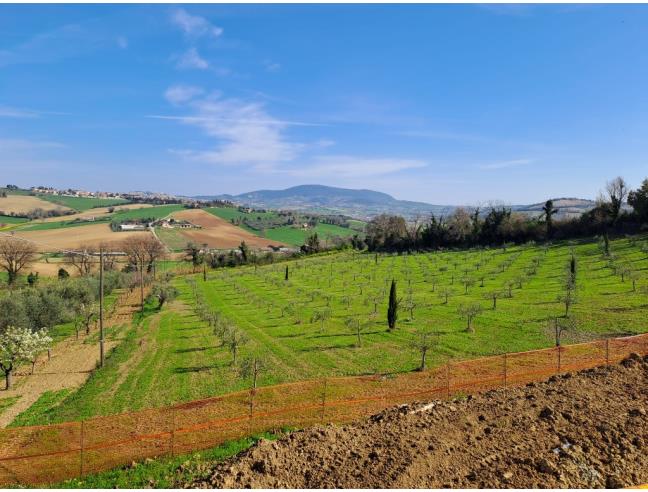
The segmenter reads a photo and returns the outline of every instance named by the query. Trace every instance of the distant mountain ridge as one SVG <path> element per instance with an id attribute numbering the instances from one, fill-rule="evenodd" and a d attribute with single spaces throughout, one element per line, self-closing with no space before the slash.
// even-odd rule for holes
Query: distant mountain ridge
<path id="1" fill-rule="evenodd" d="M 363 189 L 351 189 L 331 187 L 322 185 L 300 185 L 282 190 L 259 190 L 237 195 L 223 195 L 212 197 L 200 196 L 194 198 L 203 199 L 210 199 L 214 198 L 232 201 L 237 204 L 259 208 L 284 209 L 343 214 L 365 219 L 384 213 L 393 213 L 410 217 L 418 214 L 447 213 L 456 207 L 403 200 L 398 200 L 386 193 Z"/>
<path id="2" fill-rule="evenodd" d="M 417 216 L 449 214 L 458 206 L 440 205 L 397 199 L 386 193 L 364 189 L 350 189 L 310 184 L 296 186 L 281 190 L 259 190 L 236 195 L 200 196 L 193 197 L 197 199 L 216 199 L 227 200 L 240 205 L 259 208 L 293 210 L 341 214 L 363 219 L 368 219 L 383 213 L 398 214 L 410 219 Z M 579 215 L 595 206 L 595 201 L 576 198 L 557 198 L 553 200 L 560 217 Z M 544 202 L 525 205 L 515 205 L 510 207 L 515 211 L 535 215 L 541 214 Z"/>

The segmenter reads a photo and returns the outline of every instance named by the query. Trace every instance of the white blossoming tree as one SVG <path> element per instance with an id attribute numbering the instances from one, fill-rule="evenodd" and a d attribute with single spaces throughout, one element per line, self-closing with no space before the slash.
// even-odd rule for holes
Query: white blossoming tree
<path id="1" fill-rule="evenodd" d="M 36 355 L 46 349 L 52 341 L 44 329 L 35 333 L 27 328 L 22 328 L 10 326 L 0 333 L 0 370 L 4 373 L 5 379 L 5 390 L 11 389 L 12 377 L 14 370 L 19 364 L 35 360 Z"/>

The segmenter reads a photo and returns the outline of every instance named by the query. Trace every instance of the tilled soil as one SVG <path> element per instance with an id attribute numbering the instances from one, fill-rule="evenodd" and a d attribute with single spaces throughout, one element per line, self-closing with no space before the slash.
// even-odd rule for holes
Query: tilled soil
<path id="1" fill-rule="evenodd" d="M 186 485 L 194 487 L 236 488 L 243 487 L 268 488 L 473 488 L 579 488 L 620 487 L 648 483 L 648 358 L 634 355 L 618 365 L 554 377 L 543 383 L 533 383 L 521 388 L 494 391 L 468 398 L 399 406 L 377 414 L 365 421 L 340 427 L 331 425 L 293 433 L 278 442 L 263 441 L 234 459 L 216 464 L 209 478 Z"/>

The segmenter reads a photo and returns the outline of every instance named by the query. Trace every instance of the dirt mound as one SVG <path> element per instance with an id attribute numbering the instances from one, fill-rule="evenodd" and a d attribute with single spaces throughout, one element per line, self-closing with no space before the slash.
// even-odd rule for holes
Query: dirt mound
<path id="1" fill-rule="evenodd" d="M 296 432 L 277 442 L 263 442 L 236 458 L 216 465 L 209 479 L 190 484 L 194 487 L 236 488 L 241 487 L 270 488 L 450 488 L 543 488 L 622 487 L 648 482 L 648 357 L 633 356 L 618 365 L 554 377 L 546 382 L 459 399 L 401 406 L 384 411 L 363 422 L 341 427 L 327 426 Z"/>

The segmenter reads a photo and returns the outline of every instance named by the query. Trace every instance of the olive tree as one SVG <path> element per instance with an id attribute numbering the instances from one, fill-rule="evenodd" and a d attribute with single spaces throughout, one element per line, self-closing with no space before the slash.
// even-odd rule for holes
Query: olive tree
<path id="1" fill-rule="evenodd" d="M 439 335 L 428 331 L 417 331 L 410 343 L 410 347 L 416 350 L 420 353 L 421 359 L 418 370 L 421 371 L 425 370 L 426 366 L 428 352 L 439 345 Z"/>
<path id="2" fill-rule="evenodd" d="M 470 332 L 474 332 L 473 322 L 476 317 L 484 310 L 481 305 L 477 303 L 473 303 L 471 304 L 461 304 L 457 309 L 458 314 L 465 319 L 467 323 L 466 327 L 466 331 Z"/>

